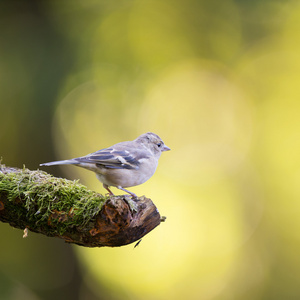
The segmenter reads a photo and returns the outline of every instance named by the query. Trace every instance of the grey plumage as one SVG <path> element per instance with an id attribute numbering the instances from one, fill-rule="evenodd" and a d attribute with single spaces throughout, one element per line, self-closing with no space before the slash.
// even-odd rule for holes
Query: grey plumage
<path id="1" fill-rule="evenodd" d="M 119 143 L 112 146 L 84 156 L 68 160 L 57 161 L 40 164 L 40 166 L 65 165 L 75 165 L 95 172 L 97 177 L 103 184 L 110 194 L 113 194 L 109 188 L 109 186 L 114 186 L 136 197 L 136 195 L 124 188 L 134 186 L 144 183 L 154 174 L 158 163 L 158 160 L 162 152 L 170 150 L 170 148 L 166 146 L 158 135 L 149 132 L 144 134 L 143 134 L 133 141 L 128 141 Z"/>

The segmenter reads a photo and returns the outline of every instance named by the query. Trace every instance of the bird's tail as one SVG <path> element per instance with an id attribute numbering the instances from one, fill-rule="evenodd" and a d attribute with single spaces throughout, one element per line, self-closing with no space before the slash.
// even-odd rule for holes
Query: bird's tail
<path id="1" fill-rule="evenodd" d="M 79 163 L 75 160 L 71 160 L 73 159 L 69 160 L 66 160 L 56 161 L 45 163 L 40 164 L 40 166 L 45 166 L 60 165 L 76 164 L 77 164 Z"/>

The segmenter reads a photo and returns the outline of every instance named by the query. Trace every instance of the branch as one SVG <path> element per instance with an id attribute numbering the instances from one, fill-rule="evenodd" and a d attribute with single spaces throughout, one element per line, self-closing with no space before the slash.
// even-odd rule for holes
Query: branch
<path id="1" fill-rule="evenodd" d="M 112 247 L 125 245 L 140 239 L 163 221 L 157 209 L 151 200 L 143 196 L 133 200 L 129 195 L 115 196 L 104 196 L 88 189 L 84 186 L 75 181 L 54 177 L 40 170 L 32 171 L 25 168 L 21 169 L 7 167 L 0 163 L 0 221 L 8 223 L 14 227 L 44 234 L 50 237 L 58 237 L 63 239 L 67 242 L 89 247 L 97 247 L 108 246 Z"/>

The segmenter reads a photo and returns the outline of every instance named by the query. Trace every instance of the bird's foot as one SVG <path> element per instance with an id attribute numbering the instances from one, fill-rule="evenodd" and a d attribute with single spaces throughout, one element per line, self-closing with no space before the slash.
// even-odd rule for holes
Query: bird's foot
<path id="1" fill-rule="evenodd" d="M 137 197 L 133 198 L 129 197 L 129 195 L 124 195 L 124 200 L 128 205 L 132 213 L 136 213 L 138 210 L 138 205 L 136 201 Z"/>
<path id="2" fill-rule="evenodd" d="M 113 196 L 114 195 L 112 191 L 109 189 L 108 185 L 104 184 L 103 185 L 103 186 L 108 192 L 110 196 Z"/>
<path id="3" fill-rule="evenodd" d="M 124 188 L 120 186 L 117 186 L 117 188 L 131 195 L 132 197 L 132 199 L 137 199 L 138 198 L 136 194 L 133 193 L 128 190 L 127 190 Z"/>

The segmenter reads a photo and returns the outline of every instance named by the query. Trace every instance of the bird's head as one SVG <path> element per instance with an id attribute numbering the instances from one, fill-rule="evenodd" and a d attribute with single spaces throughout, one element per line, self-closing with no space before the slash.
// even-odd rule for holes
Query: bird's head
<path id="1" fill-rule="evenodd" d="M 137 142 L 141 143 L 146 147 L 151 150 L 154 154 L 160 156 L 161 152 L 172 150 L 170 148 L 166 146 L 162 140 L 157 134 L 150 132 L 149 132 L 139 136 L 136 140 Z"/>

